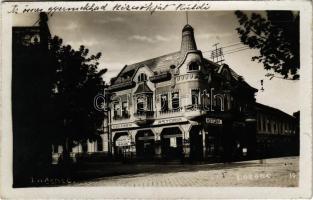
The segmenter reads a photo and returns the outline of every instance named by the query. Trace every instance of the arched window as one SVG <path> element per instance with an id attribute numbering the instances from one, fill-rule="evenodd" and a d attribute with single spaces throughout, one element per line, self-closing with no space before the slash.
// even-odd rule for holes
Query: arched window
<path id="1" fill-rule="evenodd" d="M 198 71 L 200 68 L 199 64 L 196 62 L 191 62 L 188 67 L 189 71 Z"/>
<path id="2" fill-rule="evenodd" d="M 138 78 L 138 82 L 142 82 L 147 81 L 147 75 L 143 73 L 139 74 Z"/>

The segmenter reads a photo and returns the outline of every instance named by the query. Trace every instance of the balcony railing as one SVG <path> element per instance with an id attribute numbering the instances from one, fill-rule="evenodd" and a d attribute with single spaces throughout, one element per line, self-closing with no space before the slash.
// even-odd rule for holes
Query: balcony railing
<path id="1" fill-rule="evenodd" d="M 130 115 L 128 114 L 124 114 L 121 116 L 119 115 L 113 116 L 113 120 L 123 120 L 131 118 L 130 117 Z"/>
<path id="2" fill-rule="evenodd" d="M 169 110 L 170 109 L 161 110 L 159 111 L 160 115 L 169 115 L 179 113 L 184 109 L 182 107 L 178 107 L 180 108 Z"/>
<path id="3" fill-rule="evenodd" d="M 186 112 L 195 111 L 203 110 L 203 105 L 199 104 L 191 104 L 193 105 L 189 105 L 185 106 L 185 110 Z"/>
<path id="4" fill-rule="evenodd" d="M 155 118 L 154 113 L 155 115 L 154 111 L 136 111 L 138 112 L 134 113 L 135 119 L 136 117 L 135 123 L 140 126 L 151 124 L 154 122 Z"/>
<path id="5" fill-rule="evenodd" d="M 146 118 L 153 118 L 154 116 L 154 111 L 138 111 L 135 113 L 134 114 L 135 117 Z"/>

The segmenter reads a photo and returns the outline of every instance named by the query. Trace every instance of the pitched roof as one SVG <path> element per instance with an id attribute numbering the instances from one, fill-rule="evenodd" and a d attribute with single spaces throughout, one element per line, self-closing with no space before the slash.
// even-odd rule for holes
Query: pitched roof
<path id="1" fill-rule="evenodd" d="M 172 65 L 177 65 L 180 59 L 180 51 L 179 51 L 177 52 L 176 52 L 168 54 L 154 58 L 140 62 L 129 65 L 122 70 L 121 74 L 123 74 L 134 69 L 138 69 L 138 68 L 143 66 L 147 66 L 153 71 L 155 71 L 161 69 L 170 69 L 168 68 Z"/>
<path id="2" fill-rule="evenodd" d="M 181 61 L 181 53 L 182 52 L 179 51 L 171 53 L 161 56 L 157 57 L 143 61 L 129 65 L 126 65 L 121 71 L 116 78 L 116 79 L 113 84 L 117 84 L 123 82 L 121 78 L 122 76 L 127 74 L 134 73 L 139 68 L 143 66 L 147 66 L 150 70 L 154 72 L 167 71 L 171 68 L 169 67 L 173 65 L 177 66 Z M 204 61 L 206 65 L 211 67 L 218 73 L 220 73 L 223 66 L 205 58 L 203 58 L 203 62 Z M 229 67 L 230 72 L 232 76 L 235 80 L 239 80 L 240 77 L 242 77 Z M 129 77 L 128 80 L 130 80 Z"/>
<path id="3" fill-rule="evenodd" d="M 279 109 L 266 105 L 256 102 L 256 107 L 258 110 L 262 110 L 277 114 L 282 115 L 287 117 L 292 118 L 294 119 L 295 117 Z"/>
<path id="4" fill-rule="evenodd" d="M 144 93 L 152 93 L 152 91 L 148 86 L 146 83 L 147 82 L 144 82 L 140 84 L 139 85 L 136 91 L 135 90 L 135 94 Z"/>

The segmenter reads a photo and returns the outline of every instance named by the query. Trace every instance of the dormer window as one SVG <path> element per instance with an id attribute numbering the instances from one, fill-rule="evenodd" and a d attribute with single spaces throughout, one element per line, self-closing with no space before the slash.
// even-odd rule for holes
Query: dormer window
<path id="1" fill-rule="evenodd" d="M 230 81 L 231 79 L 231 77 L 228 71 L 226 70 L 224 70 L 222 74 L 223 76 L 226 80 L 226 81 Z"/>
<path id="2" fill-rule="evenodd" d="M 200 67 L 198 63 L 196 62 L 191 62 L 188 67 L 189 71 L 199 71 Z"/>
<path id="3" fill-rule="evenodd" d="M 138 78 L 138 82 L 142 82 L 147 81 L 147 75 L 143 73 L 139 74 Z"/>

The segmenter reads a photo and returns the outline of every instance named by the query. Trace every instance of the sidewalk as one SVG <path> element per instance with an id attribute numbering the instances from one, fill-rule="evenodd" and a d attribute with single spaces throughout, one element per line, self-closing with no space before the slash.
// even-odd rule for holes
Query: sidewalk
<path id="1" fill-rule="evenodd" d="M 298 157 L 284 157 L 282 158 L 277 158 L 230 163 L 204 164 L 193 165 L 189 164 L 172 164 L 168 165 L 146 164 L 139 164 L 95 163 L 86 165 L 85 168 L 78 169 L 74 174 L 78 175 L 76 182 L 69 186 L 263 186 L 267 187 L 270 186 L 293 187 L 298 185 Z"/>

